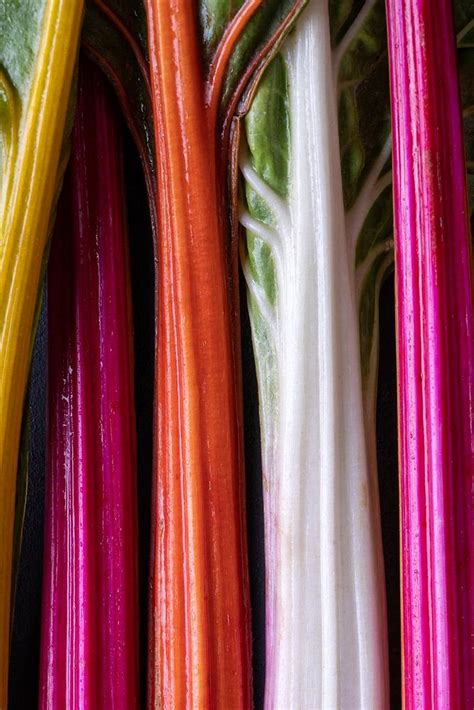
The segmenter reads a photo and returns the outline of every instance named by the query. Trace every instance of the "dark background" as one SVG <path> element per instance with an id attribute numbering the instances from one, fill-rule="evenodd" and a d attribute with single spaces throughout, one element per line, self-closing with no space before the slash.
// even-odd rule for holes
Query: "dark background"
<path id="1" fill-rule="evenodd" d="M 22 551 L 20 561 L 12 639 L 10 673 L 10 708 L 25 710 L 37 708 L 43 547 L 43 517 L 46 419 L 47 335 L 46 312 L 44 307 L 35 345 L 30 396 L 31 431 L 29 481 Z M 149 550 L 152 444 L 153 366 L 154 332 L 154 277 L 152 241 L 144 197 L 145 189 L 138 160 L 130 140 L 125 138 L 125 166 L 134 306 L 136 407 L 137 411 L 139 516 L 140 533 L 139 546 L 140 568 L 142 701 L 144 706 L 148 554 Z M 400 708 L 400 636 L 397 448 L 396 427 L 396 387 L 393 277 L 389 277 L 382 289 L 380 311 L 380 360 L 377 417 L 377 438 L 382 522 L 388 604 L 392 709 Z M 248 319 L 243 306 L 242 317 L 246 468 L 250 574 L 253 617 L 253 647 L 255 707 L 261 709 L 264 686 L 264 591 L 263 519 L 258 412 L 255 375 Z"/>

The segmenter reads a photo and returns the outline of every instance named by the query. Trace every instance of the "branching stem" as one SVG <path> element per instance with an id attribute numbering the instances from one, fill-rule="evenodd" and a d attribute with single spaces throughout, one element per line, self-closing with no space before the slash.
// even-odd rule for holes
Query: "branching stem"
<path id="1" fill-rule="evenodd" d="M 381 172 L 391 153 L 391 136 L 389 136 L 386 141 L 367 176 L 363 186 L 353 205 L 346 215 L 346 232 L 349 246 L 350 245 L 354 251 L 361 230 L 371 208 L 377 198 L 391 183 L 391 170 L 380 177 Z"/>
<path id="2" fill-rule="evenodd" d="M 249 259 L 244 246 L 244 240 L 240 240 L 239 250 L 243 274 L 248 288 L 251 295 L 254 299 L 264 319 L 267 323 L 271 331 L 272 335 L 275 335 L 276 329 L 276 319 L 275 310 L 269 302 L 264 290 L 261 285 L 257 283 L 251 271 Z"/>
<path id="3" fill-rule="evenodd" d="M 274 190 L 263 181 L 251 165 L 249 160 L 241 155 L 241 158 L 239 162 L 240 168 L 244 178 L 250 186 L 257 194 L 269 207 L 277 223 L 279 231 L 288 231 L 290 226 L 290 220 L 288 207 Z"/>
<path id="4" fill-rule="evenodd" d="M 456 38 L 458 47 L 459 46 L 461 46 L 462 41 L 467 34 L 473 29 L 474 29 L 474 18 L 469 22 L 468 22 L 464 28 L 458 33 Z"/>
<path id="5" fill-rule="evenodd" d="M 365 0 L 365 1 L 358 14 L 341 40 L 334 50 L 333 53 L 333 72 L 334 80 L 337 84 L 337 80 L 342 59 L 347 50 L 359 33 L 370 12 L 373 8 L 377 0 Z"/>
<path id="6" fill-rule="evenodd" d="M 394 243 L 392 238 L 387 238 L 382 242 L 371 248 L 363 261 L 356 267 L 356 285 L 358 300 L 360 302 L 361 295 L 364 282 L 371 270 L 375 261 L 380 255 L 385 253 L 389 254 L 393 249 Z M 393 259 L 393 255 L 391 255 L 390 259 Z"/>

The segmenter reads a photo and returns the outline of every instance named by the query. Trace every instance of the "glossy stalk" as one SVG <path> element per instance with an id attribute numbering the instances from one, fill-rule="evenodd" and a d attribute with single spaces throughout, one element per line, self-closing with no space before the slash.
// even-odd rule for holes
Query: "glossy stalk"
<path id="1" fill-rule="evenodd" d="M 132 339 L 133 333 L 120 130 L 115 106 L 97 69 L 90 64 L 81 64 L 77 111 L 73 133 L 71 162 L 59 207 L 50 260 L 48 286 L 49 370 L 49 422 L 40 687 L 40 707 L 46 709 L 115 708 L 127 710 L 138 706 L 138 643 L 136 453 Z"/>
<path id="2" fill-rule="evenodd" d="M 35 46 L 30 48 L 31 77 L 26 86 L 20 87 L 14 56 L 4 53 L 5 35 L 0 40 L 0 93 L 2 97 L 2 115 L 0 120 L 1 156 L 0 234 L 0 708 L 7 708 L 7 686 L 10 625 L 12 542 L 19 441 L 25 394 L 33 340 L 33 325 L 44 256 L 50 225 L 50 217 L 62 171 L 61 150 L 69 96 L 78 43 L 83 4 L 80 0 L 49 0 L 37 6 L 36 13 L 41 12 L 40 28 Z M 3 3 L 0 12 L 3 27 L 8 27 L 23 10 L 21 5 Z"/>
<path id="3" fill-rule="evenodd" d="M 404 707 L 408 710 L 472 707 L 473 566 L 472 486 L 474 474 L 474 348 L 472 272 L 461 115 L 451 1 L 444 0 L 387 0 L 392 103 L 396 278 L 399 444 L 401 507 L 403 682 Z"/>
<path id="4" fill-rule="evenodd" d="M 158 309 L 156 454 L 153 514 L 148 707 L 153 708 L 251 708 L 251 677 L 248 584 L 238 379 L 232 343 L 230 296 L 228 292 L 223 219 L 217 161 L 215 103 L 202 75 L 197 12 L 190 0 L 149 0 L 147 5 L 158 175 Z M 221 86 L 218 67 L 213 85 Z"/>
<path id="5" fill-rule="evenodd" d="M 375 445 L 375 405 L 378 344 L 375 336 L 369 380 L 362 377 L 355 247 L 364 219 L 353 229 L 344 208 L 338 125 L 338 79 L 331 42 L 328 2 L 309 1 L 279 57 L 285 80 L 276 85 L 283 93 L 287 84 L 288 140 L 288 175 L 284 191 L 271 186 L 262 176 L 263 155 L 242 151 L 240 165 L 250 198 L 240 217 L 248 237 L 248 251 L 242 250 L 242 264 L 247 282 L 259 387 L 265 524 L 266 624 L 265 708 L 387 708 L 389 697 L 385 596 Z M 366 216 L 374 200 L 374 187 L 388 158 L 385 151 L 368 175 L 353 208 Z M 272 255 L 274 287 L 269 288 L 268 266 L 263 279 L 259 271 Z M 249 141 L 259 147 L 252 131 L 260 118 L 257 112 L 247 125 Z M 379 254 L 368 255 L 369 270 Z M 265 105 L 258 102 L 254 111 L 265 110 Z M 272 176 L 270 159 L 266 175 Z"/>

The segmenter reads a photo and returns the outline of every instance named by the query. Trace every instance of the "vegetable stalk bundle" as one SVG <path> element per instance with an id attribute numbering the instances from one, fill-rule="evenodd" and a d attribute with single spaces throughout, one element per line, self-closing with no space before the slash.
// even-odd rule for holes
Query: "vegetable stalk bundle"
<path id="1" fill-rule="evenodd" d="M 405 708 L 472 707 L 473 568 L 472 487 L 474 476 L 474 360 L 472 263 L 468 197 L 474 194 L 474 11 L 471 0 L 89 0 L 85 8 L 78 92 L 69 99 L 83 7 L 73 0 L 7 0 L 0 4 L 0 128 L 1 134 L 0 301 L 0 708 L 5 707 L 13 550 L 20 549 L 22 490 L 18 451 L 39 284 L 55 205 L 69 153 L 69 113 L 76 112 L 70 166 L 60 198 L 48 274 L 49 368 L 47 489 L 39 704 L 44 708 L 135 707 L 139 704 L 137 526 L 137 425 L 146 417 L 150 475 L 151 550 L 148 579 L 140 581 L 149 601 L 146 704 L 151 708 L 251 708 L 253 690 L 243 437 L 244 419 L 240 313 L 242 284 L 246 289 L 257 381 L 262 471 L 263 527 L 264 560 L 265 614 L 255 625 L 265 627 L 264 708 L 388 708 L 390 695 L 384 562 L 379 504 L 391 475 L 378 460 L 376 441 L 380 291 L 395 263 L 401 536 L 403 692 Z M 133 350 L 142 353 L 140 326 L 134 336 L 125 201 L 138 192 L 123 171 L 119 105 L 137 154 L 125 154 L 129 166 L 141 160 L 145 189 L 139 209 L 151 228 L 131 234 L 150 263 L 134 297 L 147 290 L 148 356 L 154 363 L 146 412 L 135 418 Z M 249 477 L 257 473 L 259 454 L 251 452 Z M 109 80 L 119 100 L 114 104 L 100 74 Z M 13 526 L 17 469 L 17 516 Z"/>

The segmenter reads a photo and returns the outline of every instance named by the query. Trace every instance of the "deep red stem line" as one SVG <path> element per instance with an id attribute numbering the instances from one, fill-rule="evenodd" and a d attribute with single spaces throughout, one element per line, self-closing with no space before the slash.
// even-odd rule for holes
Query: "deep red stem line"
<path id="1" fill-rule="evenodd" d="M 151 97 L 151 88 L 149 76 L 149 67 L 148 62 L 138 42 L 125 24 L 121 19 L 109 6 L 104 0 L 93 0 L 94 4 L 99 8 L 101 12 L 109 18 L 112 23 L 123 37 L 132 50 L 139 66 L 142 77 L 146 85 L 148 93 Z"/>
<path id="2" fill-rule="evenodd" d="M 279 46 L 287 31 L 292 25 L 305 4 L 306 0 L 297 0 L 297 1 L 275 33 L 261 48 L 243 72 L 228 102 L 223 116 L 219 133 L 219 152 L 220 164 L 225 168 L 227 164 L 232 124 L 238 110 L 239 102 L 250 83 L 255 87 L 269 61 L 275 53 L 275 47 Z"/>
<path id="3" fill-rule="evenodd" d="M 84 38 L 82 41 L 82 46 L 85 52 L 104 72 L 113 86 L 124 115 L 125 120 L 134 142 L 137 148 L 142 166 L 149 202 L 151 223 L 154 234 L 156 231 L 157 220 L 156 207 L 156 181 L 151 168 L 148 151 L 143 141 L 138 127 L 134 118 L 134 112 L 129 99 L 113 66 Z"/>
<path id="4" fill-rule="evenodd" d="M 253 16 L 262 4 L 263 0 L 247 0 L 227 26 L 216 50 L 210 68 L 209 76 L 206 89 L 206 101 L 209 119 L 208 120 L 212 136 L 216 134 L 217 128 L 219 109 L 226 74 L 226 70 L 233 51 L 244 30 Z"/>

